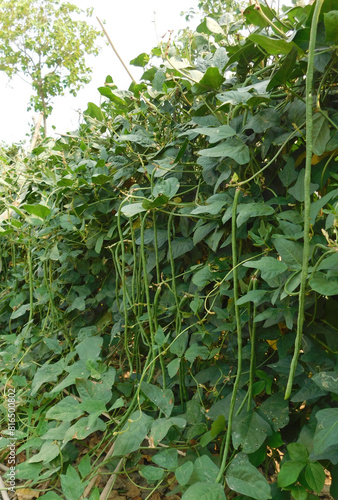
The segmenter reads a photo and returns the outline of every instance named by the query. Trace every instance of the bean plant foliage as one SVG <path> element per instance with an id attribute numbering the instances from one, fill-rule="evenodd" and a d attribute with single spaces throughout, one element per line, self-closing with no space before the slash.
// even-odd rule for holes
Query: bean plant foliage
<path id="1" fill-rule="evenodd" d="M 115 474 L 139 473 L 143 499 L 155 492 L 185 500 L 267 499 L 318 499 L 327 474 L 331 474 L 331 496 L 338 498 L 337 363 L 338 251 L 337 234 L 338 194 L 337 30 L 338 4 L 333 0 L 318 0 L 313 5 L 291 7 L 278 14 L 264 4 L 249 5 L 232 25 L 226 15 L 209 14 L 193 32 L 185 31 L 180 37 L 135 58 L 130 64 L 145 68 L 141 80 L 125 91 L 118 90 L 110 76 L 99 90 L 102 105 L 89 104 L 78 132 L 55 140 L 45 139 L 31 154 L 14 158 L 2 152 L 1 293 L 0 305 L 2 389 L 15 388 L 17 403 L 17 487 L 41 491 L 40 499 L 107 499 Z M 4 461 L 11 437 L 5 431 L 0 442 Z M 1 408 L 5 428 L 7 411 Z"/>

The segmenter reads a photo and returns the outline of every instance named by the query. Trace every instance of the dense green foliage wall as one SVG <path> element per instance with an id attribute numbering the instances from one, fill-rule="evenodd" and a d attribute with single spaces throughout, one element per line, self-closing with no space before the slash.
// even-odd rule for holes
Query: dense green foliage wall
<path id="1" fill-rule="evenodd" d="M 332 474 L 331 496 L 338 493 L 337 368 L 338 245 L 337 240 L 338 183 L 337 34 L 338 7 L 332 0 L 317 1 L 317 5 L 290 8 L 281 16 L 264 6 L 249 6 L 235 25 L 226 25 L 226 16 L 207 17 L 193 33 L 187 32 L 174 42 L 135 59 L 132 64 L 145 67 L 142 82 L 120 92 L 110 76 L 99 90 L 103 97 L 101 107 L 90 102 L 77 136 L 45 141 L 24 159 L 2 158 L 2 190 L 0 326 L 1 330 L 2 388 L 15 387 L 17 398 L 17 451 L 22 458 L 16 477 L 36 489 L 47 482 L 50 492 L 39 498 L 105 498 L 90 480 L 107 470 L 139 470 L 152 489 L 166 494 L 174 480 L 183 499 L 316 499 L 325 484 L 324 467 Z M 98 443 L 84 455 L 80 451 L 95 434 Z M 144 448 L 151 457 L 150 465 L 138 465 Z M 1 446 L 5 458 L 8 440 L 4 436 Z"/>

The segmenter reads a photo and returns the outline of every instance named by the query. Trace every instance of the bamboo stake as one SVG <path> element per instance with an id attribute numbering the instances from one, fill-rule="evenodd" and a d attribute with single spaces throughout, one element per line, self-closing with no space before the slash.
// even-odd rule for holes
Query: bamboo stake
<path id="1" fill-rule="evenodd" d="M 44 116 L 42 112 L 41 112 L 35 124 L 35 128 L 31 143 L 29 150 L 30 151 L 32 151 L 34 149 L 39 136 L 39 132 L 42 120 Z"/>
<path id="2" fill-rule="evenodd" d="M 6 488 L 2 479 L 0 475 L 0 487 L 1 495 L 3 500 L 10 500 L 10 498 L 7 492 Z"/>
<path id="3" fill-rule="evenodd" d="M 134 83 L 136 84 L 136 81 L 130 72 L 128 68 L 120 56 L 115 47 L 106 30 L 103 24 L 99 18 L 97 16 L 97 19 L 106 37 L 114 52 L 123 66 L 126 71 L 133 82 Z"/>

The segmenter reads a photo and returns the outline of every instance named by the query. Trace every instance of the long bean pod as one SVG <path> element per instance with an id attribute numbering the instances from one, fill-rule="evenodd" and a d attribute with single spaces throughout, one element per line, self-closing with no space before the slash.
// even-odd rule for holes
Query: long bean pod
<path id="1" fill-rule="evenodd" d="M 314 66 L 314 57 L 317 29 L 320 11 L 324 0 L 317 0 L 315 7 L 311 25 L 310 36 L 307 71 L 306 76 L 306 160 L 304 182 L 304 235 L 303 254 L 299 300 L 299 305 L 297 323 L 297 328 L 294 352 L 290 367 L 290 370 L 285 395 L 285 400 L 290 397 L 301 347 L 304 321 L 305 299 L 305 293 L 307 281 L 309 257 L 310 257 L 310 210 L 311 204 L 310 189 L 313 146 L 313 97 L 312 93 Z"/>
<path id="2" fill-rule="evenodd" d="M 228 426 L 225 436 L 225 444 L 219 473 L 216 479 L 218 483 L 221 481 L 226 467 L 227 459 L 230 443 L 236 398 L 242 371 L 242 334 L 240 313 L 238 303 L 237 305 L 239 288 L 238 282 L 237 251 L 236 228 L 236 222 L 237 208 L 240 191 L 238 187 L 235 192 L 232 210 L 232 250 L 233 272 L 234 303 L 237 331 L 237 346 L 238 350 L 237 357 L 237 372 L 232 394 L 229 413 Z"/>

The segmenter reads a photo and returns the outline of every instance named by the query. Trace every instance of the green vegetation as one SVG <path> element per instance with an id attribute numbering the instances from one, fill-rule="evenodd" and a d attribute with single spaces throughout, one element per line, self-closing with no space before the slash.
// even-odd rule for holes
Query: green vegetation
<path id="1" fill-rule="evenodd" d="M 87 67 L 85 60 L 85 54 L 98 54 L 98 48 L 95 43 L 100 33 L 83 20 L 74 19 L 74 14 L 81 14 L 81 10 L 71 3 L 58 0 L 0 0 L 0 70 L 5 72 L 11 78 L 18 73 L 27 79 L 33 92 L 28 109 L 42 112 L 44 116 L 44 128 L 46 136 L 46 120 L 52 109 L 52 101 L 55 96 L 63 95 L 65 90 L 75 95 L 82 86 L 90 81 L 91 68 Z M 91 11 L 87 10 L 87 15 L 91 16 Z"/>
<path id="2" fill-rule="evenodd" d="M 226 25 L 225 18 L 215 13 L 202 20 L 195 33 L 184 32 L 180 38 L 131 61 L 145 70 L 140 83 L 133 82 L 128 91 L 118 90 L 109 75 L 99 91 L 104 98 L 101 108 L 90 102 L 77 136 L 46 139 L 26 157 L 2 154 L 0 336 L 2 365 L 1 384 L 5 396 L 9 388 L 15 388 L 17 407 L 17 486 L 44 491 L 41 500 L 107 499 L 117 474 L 138 475 L 143 498 L 150 498 L 153 492 L 182 495 L 182 500 L 280 499 L 309 500 L 319 498 L 326 476 L 324 469 L 331 473 L 331 497 L 338 498 L 337 365 L 338 248 L 337 233 L 338 190 L 337 35 L 338 7 L 333 0 L 319 0 L 311 6 L 290 8 L 279 14 L 262 4 L 247 7 L 234 25 Z M 6 463 L 10 436 L 5 431 L 0 450 Z M 3 427 L 7 428 L 7 410 L 2 408 Z"/>

